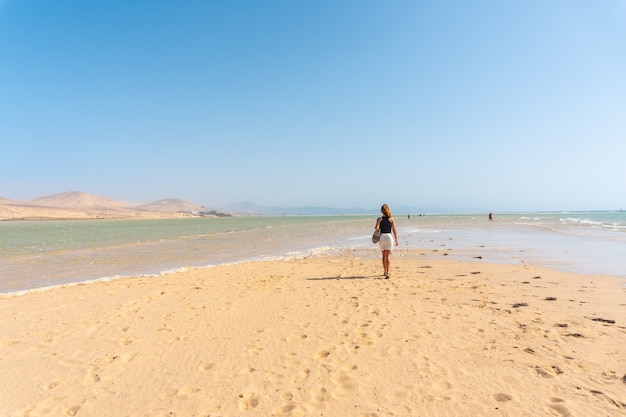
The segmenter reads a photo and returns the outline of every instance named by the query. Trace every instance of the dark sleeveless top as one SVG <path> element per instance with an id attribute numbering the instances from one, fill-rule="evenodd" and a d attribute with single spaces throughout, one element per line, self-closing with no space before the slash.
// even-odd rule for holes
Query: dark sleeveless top
<path id="1" fill-rule="evenodd" d="M 381 233 L 391 233 L 392 231 L 392 226 L 391 222 L 389 218 L 385 216 L 383 216 L 380 223 L 380 227 Z"/>

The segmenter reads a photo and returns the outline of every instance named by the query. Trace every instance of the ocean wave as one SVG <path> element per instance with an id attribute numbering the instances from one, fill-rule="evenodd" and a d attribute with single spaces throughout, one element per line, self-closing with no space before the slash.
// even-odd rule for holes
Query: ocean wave
<path id="1" fill-rule="evenodd" d="M 599 226 L 603 225 L 603 223 L 599 221 L 595 221 L 583 218 L 574 218 L 568 217 L 570 218 L 561 218 L 558 220 L 562 223 L 569 223 L 586 225 Z"/>
<path id="2" fill-rule="evenodd" d="M 443 231 L 440 229 L 403 229 L 402 232 L 406 234 L 414 233 L 415 234 L 427 234 L 436 233 L 440 233 Z"/>

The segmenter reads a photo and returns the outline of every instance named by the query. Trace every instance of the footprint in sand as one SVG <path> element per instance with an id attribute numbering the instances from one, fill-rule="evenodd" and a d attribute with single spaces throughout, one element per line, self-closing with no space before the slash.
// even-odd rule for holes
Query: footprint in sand
<path id="1" fill-rule="evenodd" d="M 170 332 L 174 331 L 170 328 L 166 326 L 168 325 L 164 325 L 162 326 L 158 328 L 157 327 L 157 331 L 162 331 Z"/>
<path id="2" fill-rule="evenodd" d="M 259 397 L 256 393 L 252 392 L 245 393 L 239 394 L 239 400 L 238 407 L 240 411 L 247 411 L 257 407 L 259 403 Z"/>
<path id="3" fill-rule="evenodd" d="M 554 378 L 554 375 L 552 374 L 548 371 L 544 369 L 539 366 L 536 366 L 534 369 L 538 375 L 544 378 Z"/>
<path id="4" fill-rule="evenodd" d="M 352 340 L 352 345 L 355 349 L 359 349 L 362 346 L 368 346 L 373 344 L 372 340 L 367 333 L 360 333 L 359 335 Z"/>
<path id="5" fill-rule="evenodd" d="M 286 340 L 287 342 L 291 343 L 303 340 L 308 338 L 308 335 L 297 332 L 287 337 Z"/>
<path id="6" fill-rule="evenodd" d="M 497 401 L 500 402 L 505 402 L 513 400 L 511 399 L 513 398 L 509 395 L 504 393 L 496 393 L 498 394 L 494 394 L 493 398 Z"/>
<path id="7" fill-rule="evenodd" d="M 331 353 L 331 351 L 327 349 L 328 350 L 322 350 L 316 353 L 317 358 L 322 359 L 327 358 Z"/>
<path id="8" fill-rule="evenodd" d="M 59 385 L 59 381 L 54 381 L 44 385 L 43 388 L 45 391 L 49 391 L 54 389 L 55 387 Z"/>
<path id="9" fill-rule="evenodd" d="M 121 346 L 127 346 L 133 343 L 133 340 L 125 338 L 123 338 L 118 340 L 118 344 Z"/>
<path id="10" fill-rule="evenodd" d="M 249 354 L 253 354 L 256 355 L 263 351 L 263 347 L 258 345 L 251 344 L 246 347 L 246 349 Z"/>
<path id="11" fill-rule="evenodd" d="M 198 370 L 201 371 L 207 371 L 213 369 L 215 365 L 214 363 L 205 363 L 207 364 L 203 364 L 199 365 Z"/>
<path id="12" fill-rule="evenodd" d="M 311 372 L 312 371 L 308 368 L 302 368 L 298 373 L 296 381 L 304 380 L 304 379 L 308 378 Z"/>
<path id="13" fill-rule="evenodd" d="M 191 397 L 195 394 L 201 390 L 195 387 L 183 387 L 179 388 L 175 387 L 171 387 L 173 388 L 166 389 L 162 396 L 165 399 L 171 399 L 175 398 L 182 399 L 187 399 Z"/>
<path id="14" fill-rule="evenodd" d="M 239 371 L 239 375 L 242 375 L 251 374 L 257 371 L 256 370 L 254 367 L 245 367 Z"/>
<path id="15" fill-rule="evenodd" d="M 67 416 L 72 417 L 77 415 L 80 410 L 80 405 L 73 405 L 73 406 L 69 408 L 64 411 L 64 415 Z"/>
<path id="16" fill-rule="evenodd" d="M 291 401 L 293 398 L 293 394 L 289 392 L 284 392 L 280 394 L 280 396 L 283 400 L 287 401 Z"/>
<path id="17" fill-rule="evenodd" d="M 327 400 L 329 395 L 327 389 L 323 387 L 322 387 L 315 391 L 314 395 L 313 393 L 313 398 L 318 402 L 322 402 Z"/>
<path id="18" fill-rule="evenodd" d="M 336 386 L 335 392 L 341 395 L 348 395 L 358 389 L 358 385 L 355 379 L 346 373 L 341 372 L 332 376 L 331 375 L 331 380 Z"/>
<path id="19" fill-rule="evenodd" d="M 273 410 L 273 415 L 279 415 L 300 416 L 309 415 L 307 410 L 300 405 L 289 403 L 290 404 L 283 405 Z"/>
<path id="20" fill-rule="evenodd" d="M 569 411 L 564 405 L 560 404 L 549 404 L 548 407 L 559 414 L 562 417 L 571 417 L 572 414 Z"/>
<path id="21" fill-rule="evenodd" d="M 97 384 L 101 379 L 97 372 L 99 368 L 94 368 L 85 376 L 83 380 L 83 384 L 88 387 Z"/>

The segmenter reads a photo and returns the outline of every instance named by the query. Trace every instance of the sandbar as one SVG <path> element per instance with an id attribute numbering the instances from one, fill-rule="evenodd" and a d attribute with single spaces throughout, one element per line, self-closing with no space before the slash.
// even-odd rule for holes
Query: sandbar
<path id="1" fill-rule="evenodd" d="M 195 269 L 157 276 L 118 279 L 0 297 L 0 416 L 345 416 L 626 416 L 626 289 L 617 278 L 572 274 L 529 265 L 492 264 L 428 258 L 416 251 L 399 250 L 394 253 L 391 279 L 383 279 L 380 260 L 343 254 L 289 260 L 252 262 Z"/>

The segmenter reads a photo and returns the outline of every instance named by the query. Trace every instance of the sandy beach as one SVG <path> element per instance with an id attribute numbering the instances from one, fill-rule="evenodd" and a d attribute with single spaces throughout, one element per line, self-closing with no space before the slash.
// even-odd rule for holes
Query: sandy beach
<path id="1" fill-rule="evenodd" d="M 393 255 L 392 278 L 384 280 L 379 258 L 359 258 L 349 254 L 283 261 L 254 262 L 192 270 L 154 277 L 129 278 L 0 297 L 0 415 L 5 416 L 425 416 L 626 416 L 626 288 L 615 278 L 572 274 L 525 265 L 507 265 L 428 259 L 418 251 L 399 250 Z"/>

